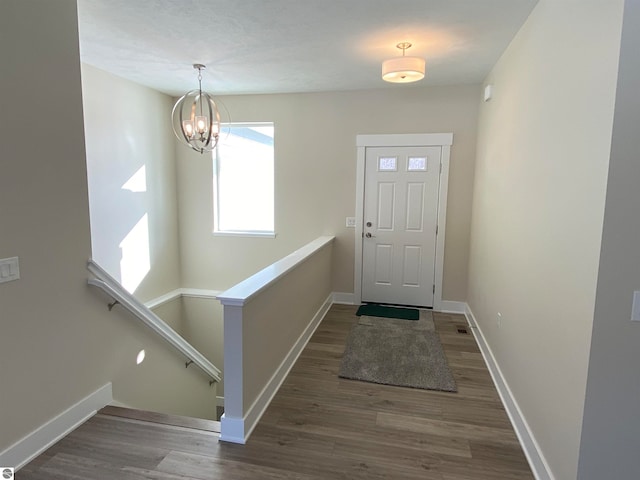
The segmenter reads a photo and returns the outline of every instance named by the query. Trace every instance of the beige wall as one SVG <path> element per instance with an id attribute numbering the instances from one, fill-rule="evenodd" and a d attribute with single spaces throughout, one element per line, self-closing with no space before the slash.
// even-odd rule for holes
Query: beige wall
<path id="1" fill-rule="evenodd" d="M 260 292 L 243 307 L 242 316 L 242 326 L 243 414 L 247 412 L 309 324 L 331 293 L 331 274 L 332 244 L 329 244 L 289 272 L 275 283 Z"/>
<path id="2" fill-rule="evenodd" d="M 186 358 L 169 346 L 160 338 L 127 313 L 119 313 L 109 320 L 115 325 L 103 334 L 110 345 L 112 358 L 106 358 L 113 390 L 113 397 L 115 401 L 128 407 L 151 411 L 215 420 L 218 392 L 216 383 L 209 385 L 211 378 L 194 365 L 185 368 Z M 145 359 L 140 365 L 136 365 L 136 356 L 141 349 L 145 350 Z"/>
<path id="3" fill-rule="evenodd" d="M 180 335 L 182 335 L 184 318 L 183 309 L 183 297 L 178 297 L 170 301 L 156 307 L 152 308 L 153 313 L 159 317 Z"/>
<path id="4" fill-rule="evenodd" d="M 482 105 L 480 114 L 470 253 L 468 302 L 520 408 L 557 479 L 576 478 L 580 436 L 603 219 L 623 1 L 592 0 L 587 2 L 541 0 L 485 82 L 493 85 L 494 99 Z M 502 327 L 497 328 L 497 312 L 502 312 Z"/>
<path id="5" fill-rule="evenodd" d="M 181 334 L 186 339 L 219 369 L 224 372 L 224 350 L 223 317 L 223 308 L 218 300 L 211 298 L 201 298 L 183 297 L 182 302 L 182 330 Z M 224 396 L 224 380 L 217 385 L 217 392 L 218 396 Z"/>
<path id="6" fill-rule="evenodd" d="M 115 76 L 88 65 L 82 65 L 83 103 L 92 236 L 92 255 L 96 262 L 126 287 L 135 285 L 135 294 L 142 302 L 180 287 L 178 248 L 176 181 L 174 145 L 170 122 L 172 101 L 170 97 Z M 138 178 L 142 178 L 142 186 L 130 185 Z"/>
<path id="7" fill-rule="evenodd" d="M 182 356 L 159 346 L 158 341 L 118 308 L 109 313 L 106 307 L 107 299 L 87 285 L 86 263 L 91 254 L 76 4 L 73 0 L 3 0 L 0 4 L 0 56 L 2 60 L 1 91 L 11 93 L 2 97 L 3 111 L 12 114 L 3 116 L 0 140 L 0 258 L 20 256 L 21 280 L 0 285 L 0 448 L 0 452 L 108 382 L 113 381 L 115 395 L 129 398 L 121 388 L 127 385 L 152 385 L 151 394 L 169 398 L 173 383 L 167 380 L 168 371 L 185 372 Z M 195 370 L 187 372 L 190 379 L 180 380 L 185 388 L 215 394 L 204 377 Z M 141 348 L 149 349 L 148 362 L 158 359 L 158 369 L 136 368 L 134 359 Z M 30 138 L 24 127 L 33 124 L 34 111 L 37 116 L 37 134 Z M 142 373 L 157 372 L 150 377 Z"/>
<path id="8" fill-rule="evenodd" d="M 184 296 L 175 299 L 153 309 L 153 312 L 157 315 L 201 353 L 219 369 L 223 371 L 224 361 L 223 307 L 216 298 L 200 298 Z M 223 381 L 217 384 L 217 395 L 223 396 Z"/>
<path id="9" fill-rule="evenodd" d="M 123 79 L 82 63 L 82 81 L 86 148 L 93 259 L 110 274 L 126 286 L 127 262 L 134 264 L 147 254 L 151 268 L 134 292 L 140 300 L 145 301 L 181 287 L 177 211 L 175 144 L 170 122 L 170 114 L 173 103 L 171 98 L 158 92 Z M 220 369 L 223 364 L 222 306 L 214 299 L 179 298 L 153 310 L 157 314 Z M 146 404 L 148 408 L 164 408 L 167 412 L 176 413 L 175 399 L 149 402 L 143 393 L 147 388 L 136 391 L 131 384 L 127 389 L 128 403 Z M 149 223 L 145 233 L 149 241 L 138 244 L 134 252 L 127 252 L 121 246 L 124 239 L 145 214 Z M 144 167 L 144 191 L 131 191 L 126 185 Z M 204 411 L 211 417 L 211 412 L 200 406 L 188 406 L 185 401 L 184 412 Z M 220 383 L 217 389 L 218 396 L 224 394 Z"/>
<path id="10" fill-rule="evenodd" d="M 640 105 L 638 93 L 640 82 L 640 58 L 637 53 L 640 42 L 640 2 L 627 0 L 625 6 L 617 90 L 602 242 L 589 366 L 580 457 L 579 479 L 596 480 L 607 478 L 640 478 L 640 463 L 637 458 L 640 447 L 640 416 L 637 411 L 640 398 L 640 390 L 638 353 L 640 349 L 640 323 L 630 322 L 633 291 L 640 290 L 640 256 L 638 252 L 638 240 L 640 236 L 640 191 L 637 186 L 640 179 L 640 139 L 638 130 L 640 123 Z"/>
<path id="11" fill-rule="evenodd" d="M 399 86 L 395 89 L 310 94 L 224 96 L 223 100 L 235 122 L 275 121 L 275 221 L 277 235 L 276 239 L 217 237 L 212 236 L 212 161 L 210 155 L 201 155 L 181 146 L 177 146 L 180 237 L 183 286 L 224 290 L 321 235 L 335 235 L 332 290 L 342 292 L 353 292 L 354 264 L 354 229 L 345 228 L 345 217 L 355 215 L 356 134 L 453 132 L 446 240 L 443 299 L 464 301 L 466 297 L 467 266 L 479 90 L 479 86 L 427 87 Z"/>

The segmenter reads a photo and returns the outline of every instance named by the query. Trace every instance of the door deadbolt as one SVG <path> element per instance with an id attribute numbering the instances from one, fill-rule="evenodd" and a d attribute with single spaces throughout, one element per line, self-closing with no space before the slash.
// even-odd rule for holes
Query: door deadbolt
<path id="1" fill-rule="evenodd" d="M 367 222 L 366 225 L 367 227 L 371 227 L 372 225 L 372 223 L 371 222 Z"/>

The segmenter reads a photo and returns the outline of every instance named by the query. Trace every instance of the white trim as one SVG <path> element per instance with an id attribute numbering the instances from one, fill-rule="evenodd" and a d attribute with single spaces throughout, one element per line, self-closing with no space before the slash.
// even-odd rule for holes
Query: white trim
<path id="1" fill-rule="evenodd" d="M 182 297 L 193 298 L 218 299 L 216 298 L 223 292 L 220 290 L 198 289 L 194 288 L 179 288 Z"/>
<path id="2" fill-rule="evenodd" d="M 465 310 L 464 314 L 470 327 L 473 328 L 478 328 L 478 326 L 475 317 L 470 309 L 470 307 L 465 302 Z M 483 336 L 483 340 L 484 342 L 484 338 Z"/>
<path id="3" fill-rule="evenodd" d="M 154 309 L 177 299 L 182 296 L 181 289 L 175 289 L 165 294 L 150 300 L 144 303 L 145 306 L 150 309 Z"/>
<path id="4" fill-rule="evenodd" d="M 355 296 L 353 293 L 337 292 L 332 293 L 333 304 L 355 305 Z"/>
<path id="5" fill-rule="evenodd" d="M 110 382 L 103 386 L 67 409 L 0 453 L 0 466 L 14 466 L 16 470 L 21 468 L 62 438 L 67 435 L 94 415 L 102 408 L 112 402 L 112 386 Z"/>
<path id="6" fill-rule="evenodd" d="M 89 260 L 87 268 L 94 277 L 88 280 L 88 284 L 102 289 L 135 317 L 148 327 L 190 360 L 214 380 L 220 382 L 222 378 L 220 370 L 214 365 L 201 353 L 148 308 L 128 292 L 114 279 L 95 262 Z"/>
<path id="7" fill-rule="evenodd" d="M 442 310 L 442 291 L 444 271 L 444 259 L 447 205 L 450 156 L 450 145 L 443 145 L 441 149 L 441 171 L 439 183 L 437 231 L 434 278 L 435 292 L 434 290 L 433 307 L 436 310 Z"/>
<path id="8" fill-rule="evenodd" d="M 436 309 L 434 306 L 434 311 L 445 313 L 465 314 L 467 306 L 465 302 L 440 300 L 440 308 Z"/>
<path id="9" fill-rule="evenodd" d="M 365 174 L 366 146 L 358 146 L 357 151 L 356 180 L 356 204 L 355 211 L 356 225 L 354 234 L 355 240 L 355 256 L 354 279 L 354 304 L 360 304 L 362 300 L 362 262 L 363 240 L 364 196 Z M 357 144 L 363 136 L 358 135 L 357 138 Z"/>
<path id="10" fill-rule="evenodd" d="M 465 315 L 481 352 L 502 402 L 536 479 L 541 480 L 554 480 L 555 478 L 520 408 L 494 356 L 490 347 L 486 341 L 481 329 L 468 305 L 466 305 Z"/>
<path id="11" fill-rule="evenodd" d="M 145 306 L 150 309 L 154 309 L 172 301 L 182 297 L 195 298 L 204 298 L 217 299 L 217 296 L 223 291 L 217 290 L 213 290 L 189 288 L 178 288 L 156 298 L 144 302 Z"/>
<path id="12" fill-rule="evenodd" d="M 362 249 L 365 175 L 366 148 L 371 147 L 389 146 L 393 147 L 416 146 L 441 146 L 441 173 L 439 181 L 438 206 L 438 234 L 436 240 L 434 275 L 435 289 L 432 308 L 437 311 L 443 310 L 442 292 L 444 269 L 444 255 L 449 172 L 450 158 L 450 147 L 453 142 L 453 133 L 435 133 L 433 134 L 388 134 L 356 135 L 357 152 L 356 175 L 356 205 L 355 210 L 356 226 L 354 234 L 355 248 L 354 287 L 354 304 L 360 304 L 362 300 L 362 269 L 363 253 Z"/>
<path id="13" fill-rule="evenodd" d="M 453 133 L 428 133 L 424 134 L 361 134 L 356 136 L 356 147 L 384 147 L 407 146 L 439 146 L 452 145 L 453 141 Z"/>
<path id="14" fill-rule="evenodd" d="M 237 231 L 217 231 L 213 230 L 213 236 L 224 237 L 243 237 L 266 238 L 276 238 L 277 234 L 274 232 L 257 232 L 247 231 L 243 232 Z"/>
<path id="15" fill-rule="evenodd" d="M 245 415 L 241 418 L 228 416 L 228 411 L 222 415 L 220 440 L 233 443 L 245 444 L 261 417 L 284 381 L 313 334 L 327 313 L 332 304 L 332 295 L 329 295 L 293 346 L 258 396 Z"/>
<path id="16" fill-rule="evenodd" d="M 335 236 L 324 236 L 318 238 L 246 279 L 227 290 L 218 296 L 218 300 L 225 306 L 243 306 L 249 302 L 253 297 L 285 275 L 291 270 L 305 261 L 317 252 L 334 241 Z"/>
<path id="17" fill-rule="evenodd" d="M 225 411 L 220 418 L 221 426 L 221 431 L 219 439 L 220 441 L 245 445 L 249 435 L 245 435 L 245 418 L 230 417 L 227 411 Z"/>
<path id="18" fill-rule="evenodd" d="M 228 306 L 223 307 L 224 326 L 223 330 L 224 336 L 224 345 L 228 347 L 224 349 L 225 380 L 226 379 L 224 391 L 225 395 L 225 409 L 224 413 L 227 418 L 236 418 L 241 419 L 244 415 L 244 388 L 243 381 L 244 355 L 243 349 L 244 345 L 243 340 L 243 308 L 238 306 Z"/>
<path id="19" fill-rule="evenodd" d="M 216 405 L 219 407 L 224 407 L 224 396 L 216 396 Z"/>

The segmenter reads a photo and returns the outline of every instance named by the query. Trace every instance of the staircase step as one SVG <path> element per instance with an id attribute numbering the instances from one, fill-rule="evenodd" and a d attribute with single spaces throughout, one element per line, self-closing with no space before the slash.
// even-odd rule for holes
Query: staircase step
<path id="1" fill-rule="evenodd" d="M 100 414 L 154 423 L 187 428 L 216 433 L 220 433 L 220 422 L 211 420 L 195 418 L 190 417 L 135 409 L 108 405 L 97 412 Z"/>

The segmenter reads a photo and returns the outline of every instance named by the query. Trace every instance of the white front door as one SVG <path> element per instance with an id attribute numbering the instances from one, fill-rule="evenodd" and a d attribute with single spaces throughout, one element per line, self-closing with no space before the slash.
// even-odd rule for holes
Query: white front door
<path id="1" fill-rule="evenodd" d="M 362 301 L 415 306 L 433 307 L 435 282 L 434 278 L 438 211 L 438 195 L 442 146 L 424 147 L 367 147 L 365 155 L 365 174 L 362 261 Z"/>

